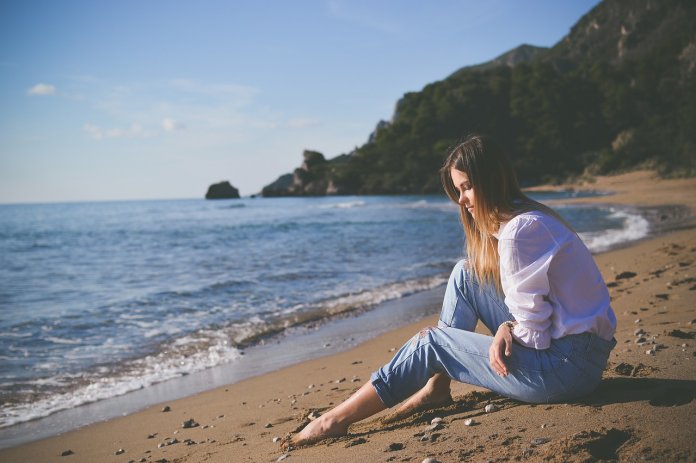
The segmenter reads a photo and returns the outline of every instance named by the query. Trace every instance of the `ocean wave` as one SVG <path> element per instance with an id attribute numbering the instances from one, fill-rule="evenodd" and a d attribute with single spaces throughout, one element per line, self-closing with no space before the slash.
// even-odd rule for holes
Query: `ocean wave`
<path id="1" fill-rule="evenodd" d="M 590 251 L 595 253 L 606 251 L 620 244 L 644 238 L 650 231 L 650 222 L 640 214 L 626 210 L 618 209 L 611 209 L 612 213 L 607 217 L 611 219 L 621 219 L 624 225 L 619 229 L 609 229 L 593 232 L 587 232 L 579 234 L 581 238 Z"/>
<path id="2" fill-rule="evenodd" d="M 45 340 L 55 344 L 75 345 L 81 343 L 81 341 L 76 339 L 67 339 L 56 337 L 48 336 L 43 338 Z"/>
<path id="3" fill-rule="evenodd" d="M 15 391 L 11 385 L 5 385 L 4 403 L 0 409 L 0 428 L 44 417 L 59 411 L 118 396 L 161 382 L 234 361 L 243 355 L 242 348 L 255 344 L 270 336 L 280 334 L 292 327 L 325 322 L 333 318 L 355 314 L 369 309 L 380 303 L 446 284 L 447 274 L 436 276 L 388 284 L 374 289 L 346 294 L 312 304 L 299 304 L 283 312 L 278 312 L 264 316 L 254 315 L 245 321 L 214 329 L 202 329 L 166 342 L 160 345 L 153 354 L 112 365 L 101 365 L 89 371 L 78 374 L 60 374 L 15 385 Z"/>
<path id="4" fill-rule="evenodd" d="M 318 205 L 318 209 L 335 209 L 333 208 L 343 209 L 359 207 L 365 206 L 367 202 L 360 200 L 351 201 L 329 204 Z"/>
<path id="5" fill-rule="evenodd" d="M 400 204 L 395 207 L 406 209 L 424 209 L 441 211 L 448 212 L 457 212 L 457 207 L 454 203 L 450 202 L 439 201 L 433 202 L 424 199 L 413 202 Z"/>
<path id="6" fill-rule="evenodd" d="M 203 330 L 193 335 L 179 339 L 167 345 L 157 354 L 125 362 L 108 369 L 101 368 L 78 376 L 72 375 L 68 378 L 58 375 L 53 377 L 34 380 L 32 385 L 51 386 L 45 394 L 37 394 L 35 388 L 17 390 L 11 393 L 5 393 L 4 402 L 0 411 L 0 428 L 6 427 L 47 416 L 54 413 L 89 403 L 122 395 L 151 385 L 235 360 L 242 355 L 239 349 L 231 344 L 226 333 L 213 330 Z M 68 389 L 59 386 L 69 385 Z"/>

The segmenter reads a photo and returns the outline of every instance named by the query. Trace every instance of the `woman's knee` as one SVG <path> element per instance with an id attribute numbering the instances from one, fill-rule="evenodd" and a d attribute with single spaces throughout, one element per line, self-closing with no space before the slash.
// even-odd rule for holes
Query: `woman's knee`
<path id="1" fill-rule="evenodd" d="M 449 279 L 449 284 L 460 288 L 467 275 L 469 271 L 469 263 L 468 259 L 461 259 L 454 266 Z"/>

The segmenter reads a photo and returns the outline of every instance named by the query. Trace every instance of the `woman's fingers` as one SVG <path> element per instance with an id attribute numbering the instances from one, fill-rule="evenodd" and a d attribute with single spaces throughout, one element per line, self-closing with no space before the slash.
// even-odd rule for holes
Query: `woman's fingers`
<path id="1" fill-rule="evenodd" d="M 495 337 L 493 342 L 489 351 L 490 364 L 493 370 L 498 374 L 503 376 L 507 375 L 507 369 L 503 360 L 502 356 L 503 350 L 505 348 L 505 341 L 497 337 Z"/>

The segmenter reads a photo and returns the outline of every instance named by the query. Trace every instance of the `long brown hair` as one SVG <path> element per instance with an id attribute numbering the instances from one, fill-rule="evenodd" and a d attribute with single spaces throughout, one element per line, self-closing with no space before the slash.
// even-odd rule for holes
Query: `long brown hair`
<path id="1" fill-rule="evenodd" d="M 521 191 L 511 163 L 504 151 L 487 136 L 476 134 L 468 136 L 450 151 L 440 171 L 441 182 L 448 197 L 458 205 L 459 194 L 451 178 L 452 167 L 466 174 L 473 188 L 475 197 L 476 219 L 460 204 L 460 216 L 466 237 L 466 246 L 470 269 L 481 282 L 492 284 L 502 293 L 497 245 L 498 241 L 493 234 L 498 232 L 500 224 L 509 220 L 519 213 L 532 210 L 542 211 L 556 218 L 572 230 L 569 224 L 552 209 L 530 198 Z"/>

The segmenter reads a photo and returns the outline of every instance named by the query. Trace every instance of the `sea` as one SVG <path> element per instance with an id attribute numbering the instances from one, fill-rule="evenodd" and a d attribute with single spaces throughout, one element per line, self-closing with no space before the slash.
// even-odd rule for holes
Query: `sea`
<path id="1" fill-rule="evenodd" d="M 199 199 L 0 205 L 0 432 L 53 414 L 149 388 L 210 369 L 230 367 L 243 360 L 245 351 L 270 341 L 292 349 L 293 338 L 286 333 L 303 327 L 320 332 L 331 320 L 356 317 L 390 300 L 394 307 L 407 296 L 442 287 L 454 263 L 463 256 L 465 244 L 456 206 L 441 196 L 358 196 L 354 197 L 265 198 L 208 201 Z M 590 250 L 596 253 L 647 235 L 651 225 L 638 211 L 605 205 L 564 205 L 562 200 L 579 196 L 574 192 L 534 193 L 541 202 L 553 200 L 554 208 L 573 225 Z M 393 326 L 396 317 L 382 317 L 383 331 Z M 310 357 L 322 349 L 309 349 L 305 357 Z M 346 343 L 361 341 L 361 337 L 350 337 Z"/>

